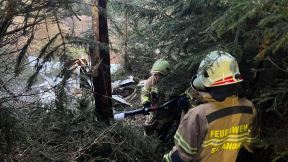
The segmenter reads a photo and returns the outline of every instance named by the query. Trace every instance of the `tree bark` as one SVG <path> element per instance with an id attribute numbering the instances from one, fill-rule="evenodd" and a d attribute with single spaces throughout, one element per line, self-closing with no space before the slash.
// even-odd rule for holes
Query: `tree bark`
<path id="1" fill-rule="evenodd" d="M 128 64 L 129 60 L 128 59 L 128 14 L 126 10 L 125 12 L 125 31 L 124 35 L 125 33 L 125 37 L 124 52 L 124 62 L 125 68 L 126 70 L 130 70 L 130 68 Z"/>
<path id="2" fill-rule="evenodd" d="M 110 65 L 109 42 L 108 33 L 107 16 L 106 12 L 107 0 L 94 0 L 92 8 L 92 22 L 94 38 L 96 43 L 90 50 L 92 70 L 93 84 L 94 88 L 95 108 L 96 115 L 98 120 L 108 122 L 110 118 L 113 118 L 112 103 L 111 80 Z"/>

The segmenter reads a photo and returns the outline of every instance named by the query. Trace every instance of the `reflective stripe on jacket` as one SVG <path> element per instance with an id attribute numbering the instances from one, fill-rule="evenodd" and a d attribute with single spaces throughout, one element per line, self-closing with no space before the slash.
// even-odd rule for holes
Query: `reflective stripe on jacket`
<path id="1" fill-rule="evenodd" d="M 216 162 L 231 162 L 236 161 L 239 149 L 243 146 L 250 150 L 249 146 L 253 139 L 251 136 L 252 122 L 255 116 L 255 109 L 253 105 L 249 100 L 233 96 L 226 98 L 223 102 L 213 101 L 210 98 L 208 103 L 202 104 L 188 111 L 183 118 L 174 137 L 175 141 L 175 145 L 171 151 L 168 154 L 164 155 L 164 160 L 168 162 L 189 161 Z"/>
<path id="2" fill-rule="evenodd" d="M 143 89 L 142 87 L 141 96 L 141 104 L 144 104 L 148 102 L 153 102 L 150 100 L 152 100 L 151 96 L 153 93 L 158 95 L 159 91 L 158 93 L 158 87 L 157 89 L 156 83 L 157 83 L 155 78 L 154 76 L 150 76 L 145 82 Z"/>

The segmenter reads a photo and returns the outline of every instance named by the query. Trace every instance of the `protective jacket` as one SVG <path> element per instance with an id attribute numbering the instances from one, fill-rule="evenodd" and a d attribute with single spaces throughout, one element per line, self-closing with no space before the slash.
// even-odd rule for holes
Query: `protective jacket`
<path id="1" fill-rule="evenodd" d="M 239 149 L 243 146 L 249 151 L 251 152 L 250 145 L 254 138 L 251 132 L 252 130 L 252 122 L 254 119 L 256 111 L 253 105 L 249 100 L 235 96 L 228 97 L 224 101 L 220 102 L 213 99 L 209 93 L 200 92 L 206 96 L 206 100 L 207 102 L 189 110 L 182 119 L 174 137 L 175 145 L 171 151 L 168 154 L 164 155 L 164 161 L 171 162 L 193 161 L 212 162 L 231 162 L 236 161 Z"/>
<path id="2" fill-rule="evenodd" d="M 142 87 L 141 97 L 141 101 L 142 105 L 146 104 L 147 103 L 151 103 L 153 99 L 154 101 L 159 100 L 159 93 L 158 91 L 156 78 L 154 76 L 150 76 L 146 81 L 143 88 Z"/>
<path id="3" fill-rule="evenodd" d="M 164 111 L 156 111 L 157 107 L 162 104 L 170 100 L 169 96 L 165 95 L 165 94 L 158 91 L 158 87 L 156 79 L 152 74 L 146 81 L 143 88 L 142 87 L 141 99 L 141 103 L 144 105 L 148 103 L 150 107 L 151 106 L 155 108 L 155 112 L 151 112 L 147 117 L 146 115 L 146 120 L 144 126 L 145 133 L 148 135 L 152 135 L 156 130 L 156 136 L 158 136 L 161 140 L 165 141 L 166 135 L 170 128 L 171 124 L 176 117 L 177 119 L 177 114 L 174 112 L 177 111 L 177 107 L 175 108 L 173 104 L 169 105 L 169 108 L 171 105 L 171 107 Z"/>

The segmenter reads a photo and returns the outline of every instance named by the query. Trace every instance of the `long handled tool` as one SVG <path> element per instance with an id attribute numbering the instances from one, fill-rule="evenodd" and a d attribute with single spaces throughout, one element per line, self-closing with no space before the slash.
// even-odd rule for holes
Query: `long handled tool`
<path id="1" fill-rule="evenodd" d="M 176 100 L 178 99 L 176 98 L 174 98 L 166 102 L 160 106 L 156 108 L 150 107 L 138 109 L 130 111 L 119 113 L 114 115 L 114 119 L 117 120 L 123 120 L 127 117 L 136 115 L 141 114 L 148 115 L 150 111 L 151 112 L 154 111 L 165 110 L 169 108 L 167 106 Z"/>

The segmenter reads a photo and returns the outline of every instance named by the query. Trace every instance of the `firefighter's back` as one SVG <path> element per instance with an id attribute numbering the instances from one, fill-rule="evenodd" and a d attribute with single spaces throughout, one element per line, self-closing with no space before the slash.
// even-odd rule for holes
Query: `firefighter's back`
<path id="1" fill-rule="evenodd" d="M 201 145 L 200 157 L 200 161 L 207 162 L 231 162 L 236 161 L 237 156 L 240 149 L 243 145 L 248 146 L 252 139 L 251 136 L 251 129 L 252 123 L 255 113 L 255 109 L 253 105 L 249 100 L 245 99 L 238 99 L 238 97 L 230 97 L 221 102 L 217 102 L 217 101 L 204 104 L 198 107 L 199 111 L 204 111 L 205 117 L 205 123 L 207 124 L 207 128 L 204 139 Z"/>

